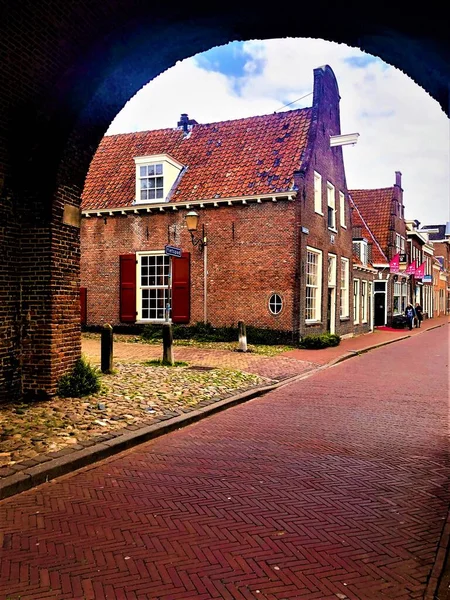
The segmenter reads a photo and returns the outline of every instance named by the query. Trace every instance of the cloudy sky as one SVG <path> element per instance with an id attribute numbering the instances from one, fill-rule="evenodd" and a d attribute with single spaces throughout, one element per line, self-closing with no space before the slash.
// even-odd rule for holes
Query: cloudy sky
<path id="1" fill-rule="evenodd" d="M 341 95 L 341 133 L 360 133 L 357 145 L 343 148 L 349 189 L 387 187 L 394 183 L 396 169 L 402 172 L 406 217 L 419 220 L 423 224 L 442 223 L 450 220 L 450 132 L 449 121 L 438 105 L 428 94 L 405 75 L 377 58 L 345 45 L 310 39 L 286 39 L 232 43 L 182 61 L 152 81 L 130 100 L 111 125 L 107 134 L 175 127 L 182 112 L 201 123 L 205 123 L 271 113 L 313 91 L 313 68 L 329 63 L 336 75 Z M 303 99 L 282 110 L 311 106 L 312 94 Z"/>

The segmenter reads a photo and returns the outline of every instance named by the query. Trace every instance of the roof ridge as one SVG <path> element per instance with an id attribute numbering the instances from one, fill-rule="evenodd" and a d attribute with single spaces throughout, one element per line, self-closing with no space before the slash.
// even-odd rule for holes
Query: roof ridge
<path id="1" fill-rule="evenodd" d="M 373 192 L 393 190 L 394 186 L 395 185 L 390 186 L 381 188 L 366 188 L 350 189 L 348 190 L 350 194 L 356 192 L 369 192 L 373 191 Z"/>
<path id="2" fill-rule="evenodd" d="M 247 117 L 242 117 L 235 119 L 227 119 L 220 121 L 216 121 L 205 123 L 197 123 L 193 129 L 202 128 L 231 122 L 235 123 L 239 122 L 265 118 L 279 116 L 291 113 L 300 113 L 303 111 L 311 111 L 313 107 L 302 107 L 304 108 L 293 109 L 285 111 L 279 112 L 268 113 L 260 115 L 255 115 Z M 131 132 L 112 134 L 106 134 L 104 138 L 117 138 L 123 136 L 123 137 L 135 135 L 140 135 L 150 133 L 182 130 L 177 127 L 168 127 L 164 128 L 143 130 Z"/>

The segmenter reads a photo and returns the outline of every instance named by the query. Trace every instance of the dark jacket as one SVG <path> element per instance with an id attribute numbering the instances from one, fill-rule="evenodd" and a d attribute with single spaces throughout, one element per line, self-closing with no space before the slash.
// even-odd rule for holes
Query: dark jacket
<path id="1" fill-rule="evenodd" d="M 415 311 L 418 319 L 421 321 L 423 320 L 423 310 L 421 306 L 420 305 L 415 308 Z"/>
<path id="2" fill-rule="evenodd" d="M 407 306 L 405 310 L 405 315 L 407 319 L 413 319 L 415 316 L 416 318 L 416 312 L 413 306 Z M 411 310 L 411 315 L 410 313 Z"/>

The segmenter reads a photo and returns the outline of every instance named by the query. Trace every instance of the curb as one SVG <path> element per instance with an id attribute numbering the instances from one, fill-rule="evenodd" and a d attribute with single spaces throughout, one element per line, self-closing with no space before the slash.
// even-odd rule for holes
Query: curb
<path id="1" fill-rule="evenodd" d="M 160 422 L 137 429 L 108 439 L 83 449 L 64 454 L 64 450 L 60 451 L 61 455 L 45 462 L 24 469 L 14 474 L 0 479 L 0 501 L 91 464 L 109 457 L 142 443 L 155 439 L 172 431 L 186 426 L 223 410 L 263 395 L 276 389 L 306 378 L 317 372 L 336 365 L 348 359 L 370 351 L 411 337 L 407 335 L 402 337 L 365 348 L 359 351 L 353 351 L 324 364 L 300 374 L 267 386 L 260 386 L 218 401 L 211 400 L 211 404 L 175 417 L 162 417 Z M 426 329 L 422 333 L 443 326 L 443 324 Z"/>

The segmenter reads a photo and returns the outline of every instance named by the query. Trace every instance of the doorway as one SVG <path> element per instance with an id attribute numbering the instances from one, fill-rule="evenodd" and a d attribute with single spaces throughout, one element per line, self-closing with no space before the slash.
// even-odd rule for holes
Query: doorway
<path id="1" fill-rule="evenodd" d="M 331 334 L 335 334 L 335 327 L 336 305 L 336 299 L 335 288 L 328 287 L 327 308 L 327 329 Z"/>
<path id="2" fill-rule="evenodd" d="M 386 325 L 386 282 L 378 281 L 374 281 L 374 326 L 382 326 Z"/>

